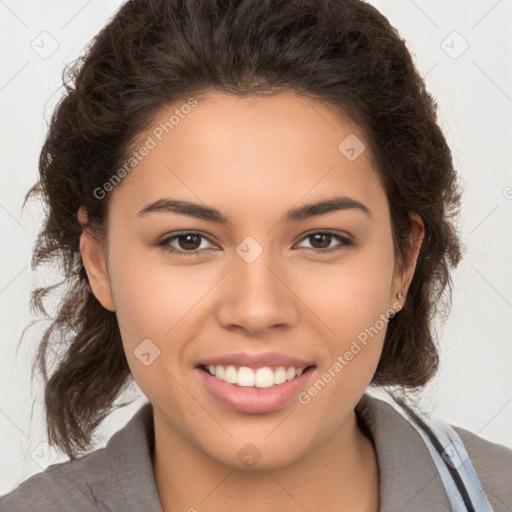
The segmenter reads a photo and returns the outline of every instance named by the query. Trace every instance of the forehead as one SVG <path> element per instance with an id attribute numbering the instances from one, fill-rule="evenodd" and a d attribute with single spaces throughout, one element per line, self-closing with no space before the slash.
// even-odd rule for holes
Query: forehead
<path id="1" fill-rule="evenodd" d="M 178 102 L 162 109 L 145 132 L 141 134 L 133 148 L 140 158 L 115 190 L 113 203 L 117 195 L 125 200 L 126 214 L 135 215 L 145 204 L 164 196 L 177 196 L 184 199 L 214 204 L 226 211 L 252 209 L 255 204 L 264 202 L 268 208 L 284 203 L 294 203 L 336 193 L 372 202 L 382 200 L 383 191 L 378 176 L 371 163 L 369 147 L 363 130 L 348 117 L 339 115 L 332 106 L 293 93 L 281 93 L 274 96 L 242 98 L 224 93 L 212 93 L 190 101 Z"/>

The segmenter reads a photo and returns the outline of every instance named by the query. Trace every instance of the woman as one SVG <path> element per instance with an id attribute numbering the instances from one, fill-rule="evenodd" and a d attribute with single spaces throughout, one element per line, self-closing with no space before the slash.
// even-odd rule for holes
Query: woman
<path id="1" fill-rule="evenodd" d="M 459 242 L 451 220 L 461 201 L 449 148 L 436 121 L 436 107 L 397 32 L 376 9 L 360 1 L 155 1 L 127 1 L 93 42 L 56 109 L 40 158 L 40 183 L 27 194 L 41 193 L 49 212 L 34 253 L 34 262 L 59 261 L 69 284 L 58 315 L 42 339 L 36 362 L 46 380 L 45 395 L 49 440 L 71 458 L 27 480 L 0 501 L 0 510 L 190 510 L 312 511 L 503 510 L 511 506 L 512 451 L 411 409 L 396 390 L 394 406 L 367 394 L 368 387 L 419 390 L 434 376 L 439 363 L 431 322 L 435 313 L 449 304 L 450 271 L 460 260 Z M 117 396 L 134 380 L 149 400 L 104 448 L 87 454 L 92 433 L 112 409 Z M 48 375 L 47 362 L 54 338 L 67 341 L 53 374 Z M 41 308 L 45 289 L 34 290 L 33 306 Z"/>

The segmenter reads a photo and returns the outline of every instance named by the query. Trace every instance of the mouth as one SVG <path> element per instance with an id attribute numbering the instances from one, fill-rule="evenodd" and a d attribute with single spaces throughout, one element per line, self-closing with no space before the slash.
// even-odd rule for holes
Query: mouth
<path id="1" fill-rule="evenodd" d="M 199 364 L 195 369 L 200 381 L 205 387 L 211 399 L 220 404 L 234 410 L 245 413 L 266 413 L 278 410 L 289 405 L 308 384 L 315 374 L 316 365 L 310 365 L 305 367 L 283 366 L 274 367 L 268 366 L 253 368 L 245 366 L 227 365 L 209 365 Z"/>

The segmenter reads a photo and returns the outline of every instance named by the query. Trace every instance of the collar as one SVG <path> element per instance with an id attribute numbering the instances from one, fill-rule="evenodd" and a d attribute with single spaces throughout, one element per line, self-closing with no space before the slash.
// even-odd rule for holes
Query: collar
<path id="1" fill-rule="evenodd" d="M 450 510 L 450 505 L 439 473 L 425 443 L 414 427 L 389 403 L 366 394 L 364 394 L 354 410 L 361 428 L 373 442 L 377 456 L 379 468 L 380 503 L 379 512 L 404 512 L 422 510 Z"/>
<path id="2" fill-rule="evenodd" d="M 356 417 L 361 428 L 372 441 L 376 451 L 379 468 L 380 503 L 379 512 L 404 512 L 420 510 L 449 510 L 450 506 L 439 474 L 425 444 L 413 426 L 392 405 L 365 393 L 355 408 Z M 152 404 L 148 402 L 138 410 L 124 428 L 113 435 L 104 449 L 94 452 L 87 457 L 90 461 L 87 482 L 94 498 L 109 510 L 163 512 L 154 478 L 153 461 L 154 437 Z M 104 462 L 107 457 L 111 472 L 105 472 Z M 94 471 L 95 459 L 99 461 L 98 471 Z"/>

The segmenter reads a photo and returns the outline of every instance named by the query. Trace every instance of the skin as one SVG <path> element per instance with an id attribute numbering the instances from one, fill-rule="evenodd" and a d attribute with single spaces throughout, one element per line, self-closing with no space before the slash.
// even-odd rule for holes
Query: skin
<path id="1" fill-rule="evenodd" d="M 393 249 L 388 199 L 371 161 L 364 131 L 350 120 L 336 117 L 329 106 L 289 93 L 263 98 L 240 98 L 215 92 L 204 97 L 113 191 L 109 211 L 108 243 L 102 244 L 85 228 L 79 246 L 93 292 L 105 309 L 116 311 L 128 363 L 136 383 L 154 406 L 155 440 L 155 479 L 164 511 L 199 510 L 304 511 L 378 511 L 379 473 L 374 446 L 357 425 L 354 409 L 370 382 L 379 361 L 385 334 L 385 327 L 306 405 L 295 400 L 272 413 L 248 414 L 229 409 L 212 396 L 198 378 L 195 366 L 200 359 L 242 350 L 257 353 L 274 350 L 316 362 L 316 368 L 306 386 L 311 386 L 350 346 L 353 340 L 389 309 L 404 302 L 425 230 L 419 216 L 411 213 L 413 250 L 404 265 L 398 265 Z M 164 197 L 191 201 L 216 208 L 232 219 L 232 227 L 169 212 L 157 212 L 137 219 L 137 213 L 150 202 Z M 346 195 L 361 202 L 371 210 L 371 216 L 357 209 L 339 210 L 291 224 L 280 221 L 286 210 L 335 195 Z M 206 236 L 196 241 L 197 257 L 172 254 L 154 244 L 175 232 L 198 230 Z M 337 147 L 351 133 L 366 143 L 366 150 L 352 162 Z M 253 263 L 246 262 L 235 250 L 248 235 L 254 238 L 264 251 Z M 147 367 L 133 353 L 143 339 L 151 339 L 161 354 Z M 263 456 L 250 469 L 237 457 L 238 450 L 251 441 Z M 351 238 L 356 245 L 345 245 L 334 237 L 319 242 L 307 234 L 328 229 Z M 169 118 L 178 104 L 161 111 L 152 127 Z M 192 251 L 186 240 L 174 240 L 170 246 L 181 252 Z M 323 255 L 323 248 L 339 247 L 338 251 Z M 86 221 L 86 210 L 80 209 L 79 220 Z M 404 293 L 401 302 L 395 296 L 400 290 Z"/>

